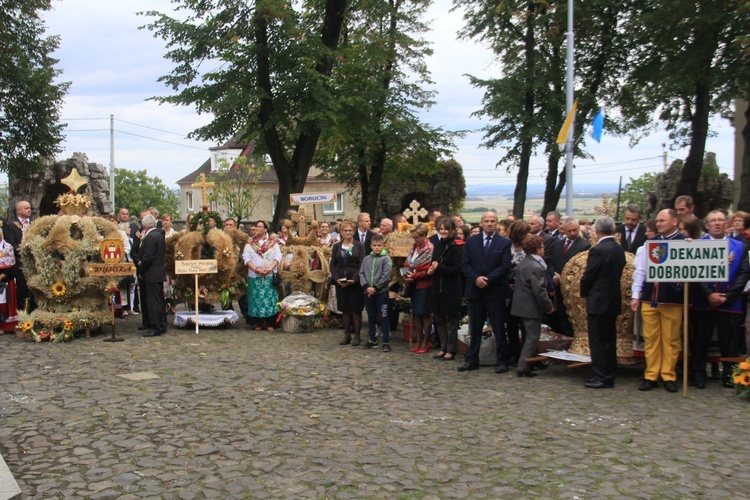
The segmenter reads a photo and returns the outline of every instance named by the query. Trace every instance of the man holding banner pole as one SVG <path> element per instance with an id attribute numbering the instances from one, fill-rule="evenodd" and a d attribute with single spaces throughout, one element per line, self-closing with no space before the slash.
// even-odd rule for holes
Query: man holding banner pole
<path id="1" fill-rule="evenodd" d="M 690 351 L 691 355 L 690 368 L 691 381 L 693 386 L 700 389 L 706 388 L 706 366 L 708 350 L 714 329 L 718 332 L 721 357 L 738 357 L 739 328 L 743 319 L 742 314 L 741 295 L 750 275 L 748 267 L 748 254 L 744 251 L 742 242 L 726 237 L 727 219 L 723 212 L 716 210 L 709 213 L 706 218 L 706 226 L 708 233 L 703 239 L 720 240 L 727 240 L 729 248 L 728 261 L 729 266 L 728 281 L 722 282 L 703 282 L 692 288 L 691 319 L 694 328 L 692 333 Z M 732 364 L 724 361 L 722 381 L 725 386 L 733 387 L 731 374 Z"/>
<path id="2" fill-rule="evenodd" d="M 676 282 L 646 282 L 633 283 L 631 305 L 632 310 L 636 312 L 640 304 L 642 317 L 645 348 L 646 368 L 643 379 L 638 389 L 642 391 L 648 391 L 658 386 L 658 379 L 661 375 L 666 390 L 673 393 L 677 392 L 676 364 L 681 350 L 681 331 L 683 311 L 683 284 Z M 678 232 L 678 219 L 674 210 L 666 209 L 659 212 L 656 217 L 656 224 L 658 233 L 657 240 L 682 240 L 686 238 Z M 640 261 L 636 263 L 636 268 L 646 269 L 648 260 L 656 257 L 648 252 L 642 252 Z"/>

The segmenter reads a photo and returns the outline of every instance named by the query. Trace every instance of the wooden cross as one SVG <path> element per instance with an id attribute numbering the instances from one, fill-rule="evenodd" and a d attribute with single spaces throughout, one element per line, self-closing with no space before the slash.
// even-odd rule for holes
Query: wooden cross
<path id="1" fill-rule="evenodd" d="M 290 211 L 291 218 L 292 222 L 297 223 L 297 233 L 298 237 L 303 238 L 306 236 L 307 228 L 306 224 L 308 215 L 304 207 L 301 206 L 296 212 Z"/>
<path id="2" fill-rule="evenodd" d="M 216 184 L 213 182 L 207 182 L 206 179 L 205 173 L 201 173 L 199 177 L 200 182 L 196 182 L 191 185 L 193 187 L 201 188 L 202 194 L 202 206 L 203 212 L 208 212 L 207 193 L 207 188 L 212 187 Z"/>
<path id="3" fill-rule="evenodd" d="M 429 213 L 421 206 L 417 200 L 412 200 L 407 209 L 403 211 L 403 214 L 407 219 L 412 218 L 412 224 L 416 226 L 419 222 L 419 217 L 426 217 Z"/>

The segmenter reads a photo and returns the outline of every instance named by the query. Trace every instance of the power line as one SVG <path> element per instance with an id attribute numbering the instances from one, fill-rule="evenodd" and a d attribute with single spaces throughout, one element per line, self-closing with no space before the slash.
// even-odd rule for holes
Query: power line
<path id="1" fill-rule="evenodd" d="M 90 121 L 105 120 L 109 120 L 109 118 L 61 118 L 61 121 Z"/>
<path id="2" fill-rule="evenodd" d="M 126 121 L 121 119 L 115 118 L 115 122 L 116 121 L 136 126 L 152 130 L 170 134 L 175 135 L 182 137 L 184 137 L 188 134 L 182 134 L 165 130 L 152 127 L 132 122 Z"/>
<path id="3" fill-rule="evenodd" d="M 191 145 L 180 144 L 175 142 L 158 139 L 129 132 L 127 132 L 115 129 L 116 132 L 137 137 L 158 142 L 160 142 L 179 146 L 204 151 L 207 149 L 203 147 L 189 146 Z"/>
<path id="4" fill-rule="evenodd" d="M 66 129 L 66 132 L 92 132 L 107 131 L 110 129 Z"/>

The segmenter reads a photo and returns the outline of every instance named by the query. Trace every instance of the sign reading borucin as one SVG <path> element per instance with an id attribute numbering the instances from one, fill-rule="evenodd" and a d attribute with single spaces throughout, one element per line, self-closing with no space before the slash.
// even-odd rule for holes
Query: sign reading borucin
<path id="1" fill-rule="evenodd" d="M 731 259 L 742 257 L 730 255 L 728 241 L 722 240 L 699 239 L 701 240 L 651 240 L 646 242 L 647 259 L 648 263 L 646 279 L 650 282 L 724 282 L 728 280 L 729 273 L 728 269 Z"/>

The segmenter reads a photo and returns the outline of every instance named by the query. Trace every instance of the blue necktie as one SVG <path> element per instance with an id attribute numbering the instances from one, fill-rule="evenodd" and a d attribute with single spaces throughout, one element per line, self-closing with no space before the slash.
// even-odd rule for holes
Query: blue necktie
<path id="1" fill-rule="evenodd" d="M 485 240 L 484 250 L 485 256 L 491 244 L 491 240 L 492 238 L 491 236 L 487 236 Z"/>

